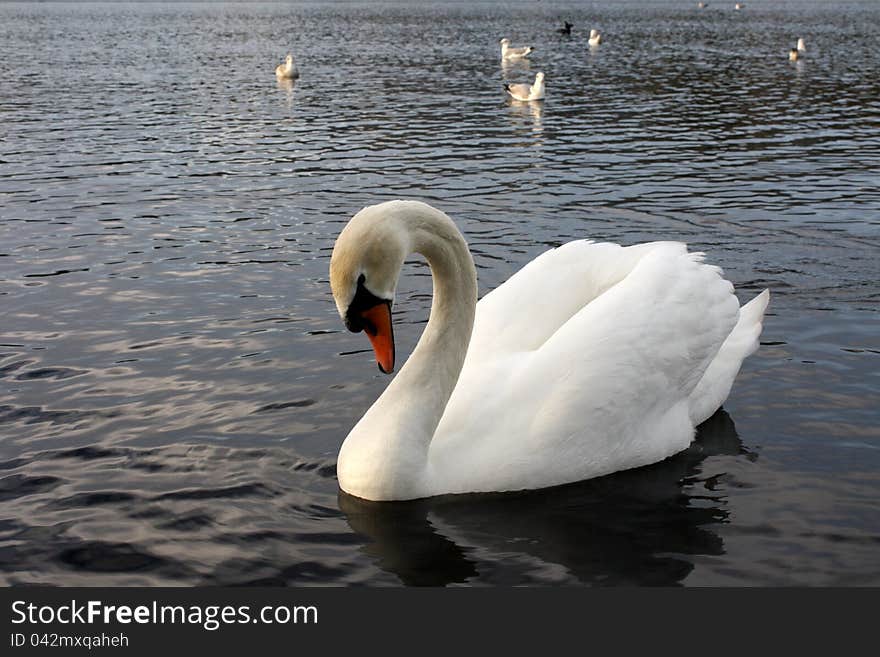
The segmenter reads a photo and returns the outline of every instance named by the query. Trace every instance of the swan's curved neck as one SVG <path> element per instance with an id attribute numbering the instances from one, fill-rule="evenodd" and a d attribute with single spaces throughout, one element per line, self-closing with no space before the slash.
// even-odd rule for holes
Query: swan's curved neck
<path id="1" fill-rule="evenodd" d="M 342 448 L 337 465 L 340 483 L 348 493 L 372 499 L 422 495 L 416 488 L 424 483 L 429 445 L 455 387 L 465 358 L 473 327 L 477 297 L 476 271 L 467 244 L 455 225 L 445 214 L 420 204 L 400 215 L 399 228 L 407 233 L 411 253 L 419 253 L 425 257 L 431 269 L 433 281 L 433 298 L 429 321 L 413 353 L 382 395 L 349 434 Z"/>
<path id="2" fill-rule="evenodd" d="M 433 298 L 429 321 L 414 351 L 398 375 L 389 387 L 396 395 L 397 388 L 411 391 L 430 392 L 431 400 L 423 399 L 421 417 L 426 424 L 427 442 L 431 438 L 455 386 L 465 358 L 474 322 L 477 291 L 476 272 L 467 244 L 453 223 L 448 220 L 431 225 L 433 230 L 425 230 L 426 226 L 420 224 L 413 233 L 412 249 L 426 258 L 431 269 L 433 282 Z"/>

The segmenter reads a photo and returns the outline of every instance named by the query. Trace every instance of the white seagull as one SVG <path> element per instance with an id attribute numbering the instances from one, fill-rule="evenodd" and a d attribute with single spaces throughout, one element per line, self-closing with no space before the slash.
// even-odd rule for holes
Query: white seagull
<path id="1" fill-rule="evenodd" d="M 280 79 L 293 79 L 299 77 L 299 73 L 297 68 L 294 63 L 293 56 L 288 53 L 284 63 L 277 66 L 275 72 L 276 77 Z"/>
<path id="2" fill-rule="evenodd" d="M 510 42 L 508 38 L 503 38 L 500 40 L 501 48 L 501 57 L 505 60 L 514 60 L 526 58 L 534 49 L 530 46 L 520 47 L 513 48 L 509 46 Z"/>
<path id="3" fill-rule="evenodd" d="M 504 87 L 508 94 L 515 99 L 521 101 L 543 100 L 545 95 L 544 76 L 544 72 L 537 72 L 534 83 L 530 85 L 525 83 L 513 84 L 505 84 Z"/>

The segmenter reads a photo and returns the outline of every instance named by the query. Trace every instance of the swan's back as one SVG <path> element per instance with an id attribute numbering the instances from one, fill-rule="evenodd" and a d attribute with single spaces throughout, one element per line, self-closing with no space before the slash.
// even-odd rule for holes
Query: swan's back
<path id="1" fill-rule="evenodd" d="M 703 263 L 702 254 L 688 253 L 683 243 L 658 242 L 629 247 L 579 241 L 542 254 L 478 303 L 472 340 L 460 378 L 429 449 L 433 476 L 459 490 L 509 490 L 557 485 L 659 461 L 687 447 L 693 439 L 695 420 L 709 405 L 722 403 L 743 360 L 756 340 L 764 304 L 726 351 L 722 367 L 711 367 L 740 320 L 740 308 L 731 284 L 722 278 L 720 269 Z"/>
<path id="2" fill-rule="evenodd" d="M 503 284 L 486 295 L 477 305 L 477 315 L 468 358 L 493 357 L 497 352 L 535 350 L 579 311 L 601 294 L 630 274 L 640 259 L 648 252 L 669 243 L 654 243 L 625 247 L 614 244 L 581 240 L 571 242 L 545 252 L 527 264 Z"/>

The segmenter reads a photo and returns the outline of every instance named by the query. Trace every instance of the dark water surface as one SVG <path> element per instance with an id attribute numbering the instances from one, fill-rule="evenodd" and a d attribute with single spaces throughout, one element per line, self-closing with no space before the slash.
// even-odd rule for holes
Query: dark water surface
<path id="1" fill-rule="evenodd" d="M 880 323 L 880 2 L 748 2 L 744 10 L 682 2 L 601 2 L 568 7 L 548 3 L 120 4 L 0 4 L 0 584 L 669 584 L 702 585 L 880 584 Z M 760 351 L 747 361 L 723 410 L 706 423 L 691 449 L 661 464 L 549 491 L 375 505 L 338 495 L 334 459 L 346 433 L 385 386 L 363 336 L 344 333 L 330 296 L 327 271 L 333 240 L 348 218 L 364 205 L 399 197 L 425 199 L 453 216 L 473 247 L 483 294 L 548 246 L 583 237 L 627 243 L 656 239 L 683 239 L 724 267 L 744 301 L 766 286 L 773 294 Z M 409 354 L 426 319 L 431 297 L 428 270 L 416 261 L 406 266 L 396 306 L 400 355 Z M 501 83 L 529 81 L 539 69 L 547 75 L 547 100 L 530 106 L 506 100 Z M 502 35 L 537 48 L 530 62 L 501 67 L 497 41 Z M 277 84 L 272 71 L 291 49 L 303 74 L 294 85 Z M 809 55 L 795 64 L 786 57 L 799 36 L 806 39 Z M 590 26 L 602 29 L 606 41 L 592 53 L 585 44 Z M 554 33 L 564 17 L 576 25 L 570 40 Z"/>

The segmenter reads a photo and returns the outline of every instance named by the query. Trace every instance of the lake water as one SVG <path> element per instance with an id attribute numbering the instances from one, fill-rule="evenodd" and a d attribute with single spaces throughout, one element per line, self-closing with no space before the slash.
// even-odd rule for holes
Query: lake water
<path id="1" fill-rule="evenodd" d="M 243 4 L 0 4 L 0 583 L 69 585 L 312 584 L 880 585 L 880 266 L 880 2 L 749 1 L 741 12 L 718 0 L 702 11 L 691 0 L 563 5 L 527 2 Z M 344 332 L 330 295 L 327 270 L 334 239 L 349 217 L 365 205 L 399 197 L 423 199 L 452 215 L 472 245 L 483 295 L 548 246 L 583 237 L 629 244 L 653 239 L 682 239 L 723 267 L 744 302 L 766 286 L 773 294 L 759 353 L 747 360 L 724 409 L 703 425 L 691 449 L 658 465 L 547 491 L 376 505 L 339 495 L 335 456 L 348 431 L 386 385 L 363 335 Z M 430 272 L 416 259 L 406 265 L 395 305 L 399 363 L 410 352 L 426 320 L 430 301 Z M 546 73 L 546 101 L 524 105 L 506 99 L 502 83 L 530 81 L 538 70 Z M 500 37 L 537 48 L 528 62 L 501 67 Z M 303 75 L 294 85 L 277 84 L 272 70 L 291 50 Z M 787 58 L 798 37 L 805 38 L 808 56 L 795 63 Z M 591 26 L 604 32 L 603 44 L 591 52 L 585 41 Z M 555 33 L 565 18 L 576 26 L 570 39 Z"/>

